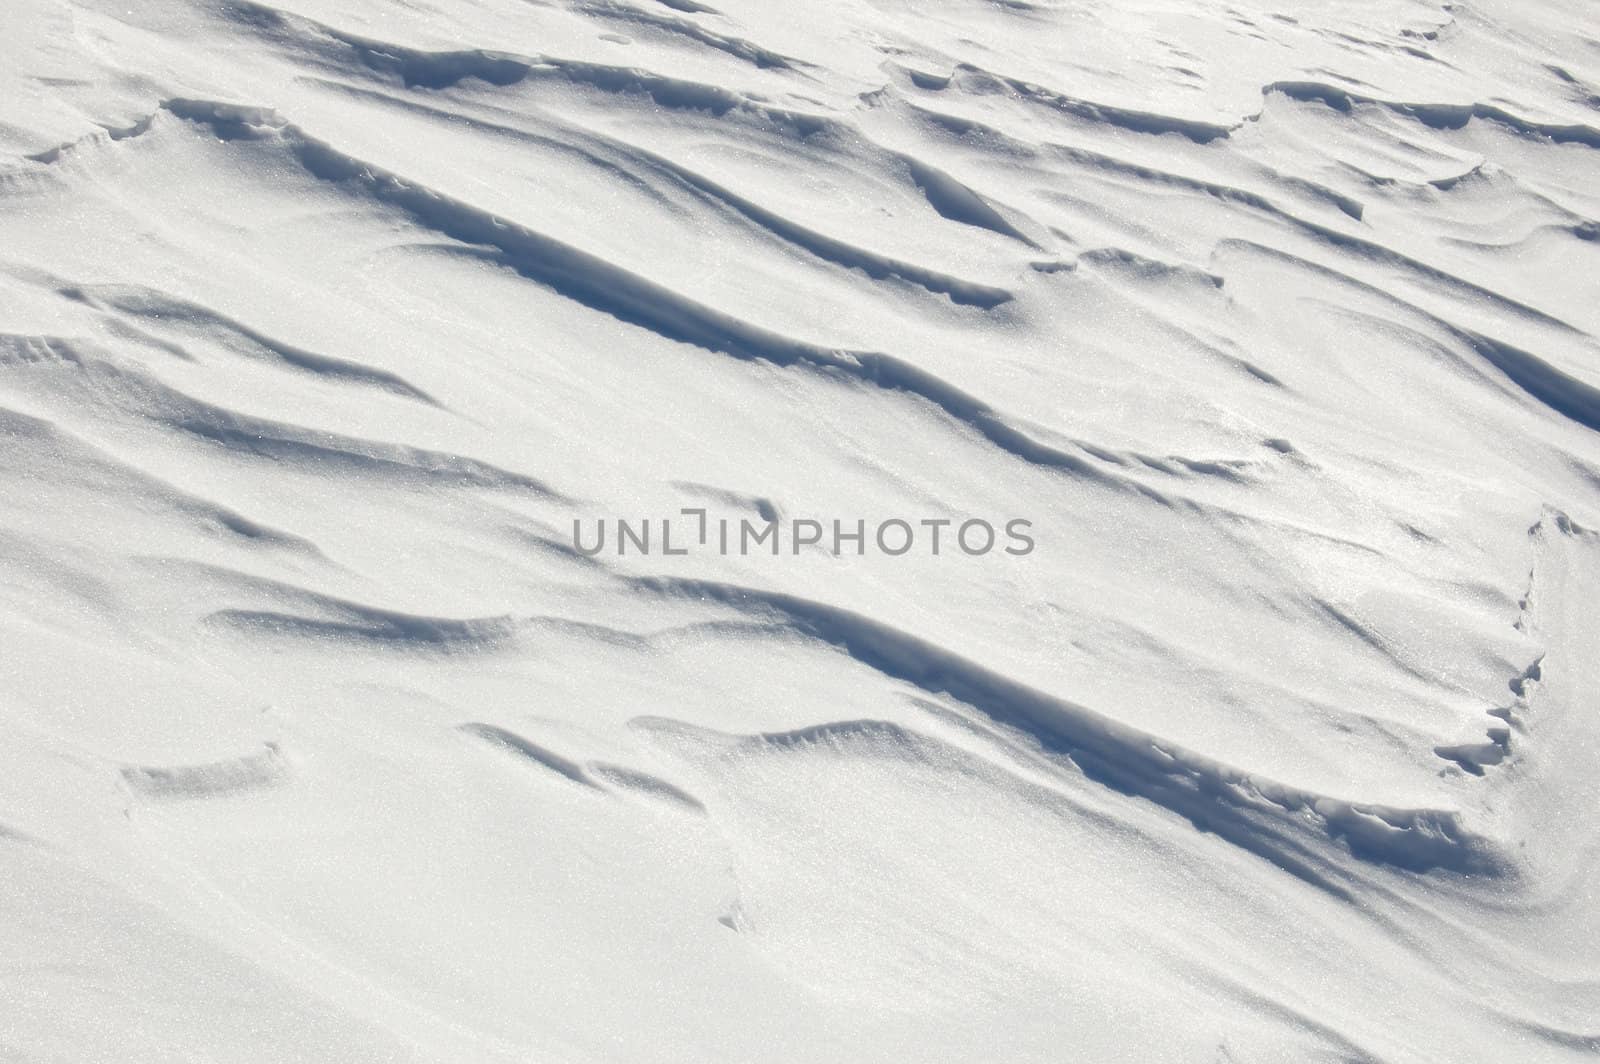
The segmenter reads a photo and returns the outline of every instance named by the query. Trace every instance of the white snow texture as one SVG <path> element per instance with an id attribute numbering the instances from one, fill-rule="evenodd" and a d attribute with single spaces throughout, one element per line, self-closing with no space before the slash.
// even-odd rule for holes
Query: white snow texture
<path id="1" fill-rule="evenodd" d="M 454 1064 L 1549 1062 L 1600 1060 L 1600 270 L 1600 4 L 1571 0 L 0 0 L 0 1062 L 450 1062 Z"/>

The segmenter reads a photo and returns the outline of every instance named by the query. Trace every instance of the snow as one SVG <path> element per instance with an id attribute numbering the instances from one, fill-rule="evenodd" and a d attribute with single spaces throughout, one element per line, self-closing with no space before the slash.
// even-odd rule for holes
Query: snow
<path id="1" fill-rule="evenodd" d="M 0 15 L 0 1059 L 35 1062 L 1567 1061 L 1600 1058 L 1600 625 L 1600 20 L 1578 0 L 1359 3 L 760 0 L 9 0 Z M 969 554 L 956 535 L 971 520 L 996 529 L 995 548 Z M 618 520 L 653 529 L 652 550 L 617 551 Z M 773 522 L 778 541 L 738 550 L 739 531 Z M 875 533 L 898 520 L 913 547 L 889 553 Z"/>

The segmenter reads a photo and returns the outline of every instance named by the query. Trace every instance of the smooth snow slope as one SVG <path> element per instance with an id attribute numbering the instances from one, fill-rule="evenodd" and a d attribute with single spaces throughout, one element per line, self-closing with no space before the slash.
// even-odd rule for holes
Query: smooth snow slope
<path id="1" fill-rule="evenodd" d="M 1568 1061 L 1600 1053 L 1600 179 L 1600 11 L 1591 2 L 892 0 L 4 0 L 0 30 L 0 1059 L 35 1062 Z M 791 552 L 792 521 L 1031 520 L 1030 554 Z M 677 518 L 682 507 L 785 528 L 781 554 L 575 552 L 573 521 Z"/>

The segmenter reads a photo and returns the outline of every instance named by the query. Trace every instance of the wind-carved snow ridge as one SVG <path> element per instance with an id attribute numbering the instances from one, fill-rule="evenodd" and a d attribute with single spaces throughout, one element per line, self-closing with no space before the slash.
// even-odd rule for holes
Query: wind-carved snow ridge
<path id="1" fill-rule="evenodd" d="M 62 289 L 62 294 L 96 307 L 154 324 L 184 330 L 221 332 L 228 335 L 232 346 L 251 357 L 260 354 L 306 372 L 393 391 L 398 394 L 436 405 L 431 398 L 396 375 L 351 361 L 319 354 L 271 338 L 242 323 L 199 305 L 167 297 L 157 291 L 125 286 L 87 289 L 68 287 Z"/>
<path id="2" fill-rule="evenodd" d="M 1094 479 L 1109 479 L 1083 459 L 1035 440 L 1010 425 L 984 403 L 903 360 L 881 353 L 832 350 L 782 335 L 700 303 L 588 253 L 374 167 L 302 132 L 270 109 L 175 98 L 162 106 L 181 118 L 208 123 L 224 139 L 262 135 L 269 131 L 283 137 L 307 172 L 322 180 L 355 186 L 363 192 L 412 216 L 421 225 L 466 244 L 487 248 L 494 260 L 579 302 L 670 339 L 741 358 L 755 358 L 782 366 L 799 365 L 842 374 L 885 389 L 906 392 L 928 401 L 1005 450 L 1029 462 L 1062 469 Z"/>
<path id="3" fill-rule="evenodd" d="M 275 743 L 267 743 L 262 752 L 224 761 L 194 765 L 151 767 L 143 766 L 123 768 L 122 774 L 127 786 L 139 796 L 156 799 L 189 799 L 232 795 L 267 788 L 278 784 L 288 777 L 288 763 Z"/>
<path id="4" fill-rule="evenodd" d="M 1014 681 L 946 649 L 853 612 L 802 598 L 733 586 L 683 581 L 665 583 L 646 581 L 645 586 L 679 594 L 696 594 L 729 601 L 743 608 L 781 612 L 808 635 L 836 645 L 867 666 L 936 694 L 947 694 L 976 708 L 994 722 L 1028 734 L 1046 751 L 1066 755 L 1088 777 L 1123 792 L 1167 807 L 1200 827 L 1300 874 L 1295 831 L 1311 825 L 1346 843 L 1355 856 L 1417 871 L 1441 868 L 1452 871 L 1490 873 L 1507 867 L 1490 841 L 1465 829 L 1456 811 L 1400 808 L 1338 799 L 1298 789 L 1203 756 L 1085 708 Z"/>
<path id="5" fill-rule="evenodd" d="M 1487 103 L 1457 104 L 1433 104 L 1398 102 L 1381 99 L 1331 85 L 1313 82 L 1279 82 L 1265 86 L 1263 93 L 1280 93 L 1294 100 L 1319 102 L 1346 114 L 1357 105 L 1377 106 L 1417 120 L 1434 129 L 1460 129 L 1473 119 L 1499 123 L 1520 134 L 1548 140 L 1558 144 L 1577 144 L 1600 149 L 1600 129 L 1583 123 L 1562 124 L 1535 121 L 1520 117 L 1499 106 Z"/>
<path id="6" fill-rule="evenodd" d="M 1391 4 L 751 0 L 11 0 L 0 5 L 0 874 L 0 1056 L 90 1062 L 740 1062 L 1566 1062 L 1597 1060 L 1600 680 L 1600 303 L 1600 20 L 1578 0 L 1408 0 Z"/>

